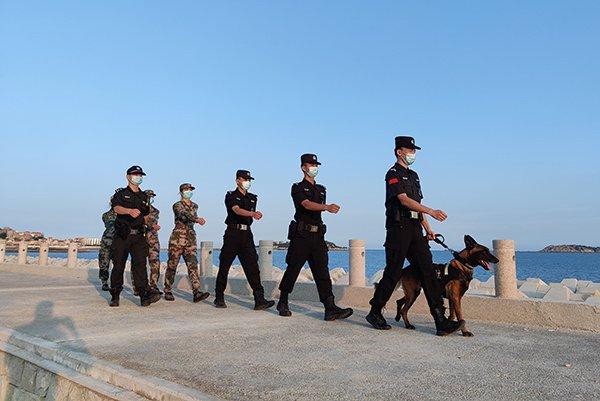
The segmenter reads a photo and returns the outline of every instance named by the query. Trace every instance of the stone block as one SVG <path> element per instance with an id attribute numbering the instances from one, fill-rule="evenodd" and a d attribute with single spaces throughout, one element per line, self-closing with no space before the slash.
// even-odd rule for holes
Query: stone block
<path id="1" fill-rule="evenodd" d="M 5 358 L 7 366 L 7 372 L 9 383 L 15 386 L 20 386 L 23 369 L 24 364 L 22 359 L 15 357 L 11 355 L 6 355 Z"/>
<path id="2" fill-rule="evenodd" d="M 47 395 L 52 379 L 52 374 L 44 369 L 39 369 L 36 376 L 35 387 L 35 394 L 44 397 Z"/>
<path id="3" fill-rule="evenodd" d="M 30 363 L 24 362 L 20 388 L 25 391 L 29 393 L 35 393 L 36 382 L 36 378 L 38 367 Z"/>

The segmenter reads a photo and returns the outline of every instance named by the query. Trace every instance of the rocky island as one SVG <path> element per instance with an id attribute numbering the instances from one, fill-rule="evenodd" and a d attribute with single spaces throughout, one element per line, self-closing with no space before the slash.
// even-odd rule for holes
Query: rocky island
<path id="1" fill-rule="evenodd" d="M 600 247 L 595 247 L 580 245 L 550 245 L 541 250 L 540 252 L 551 253 L 600 253 Z"/>

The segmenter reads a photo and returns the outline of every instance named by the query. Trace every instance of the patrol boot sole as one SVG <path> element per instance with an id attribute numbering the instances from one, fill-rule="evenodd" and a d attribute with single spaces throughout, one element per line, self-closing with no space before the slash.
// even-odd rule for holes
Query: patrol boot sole
<path id="1" fill-rule="evenodd" d="M 350 308 L 346 308 L 348 309 L 344 309 L 341 311 L 329 316 L 328 317 L 326 313 L 324 320 L 327 321 L 332 321 L 340 319 L 345 319 L 353 315 L 353 310 Z"/>
<path id="2" fill-rule="evenodd" d="M 266 303 L 256 304 L 255 303 L 254 310 L 256 310 L 257 311 L 269 309 L 275 305 L 275 301 L 271 301 L 266 301 Z"/>
<path id="3" fill-rule="evenodd" d="M 211 295 L 207 292 L 203 293 L 197 296 L 195 294 L 193 300 L 194 303 L 198 303 L 208 298 Z"/>
<path id="4" fill-rule="evenodd" d="M 464 321 L 459 322 L 449 321 L 452 326 L 450 327 L 446 327 L 446 329 L 444 330 L 437 330 L 436 328 L 436 335 L 439 336 L 447 336 L 454 333 L 459 330 L 463 329 L 465 325 Z"/>
<path id="5" fill-rule="evenodd" d="M 112 299 L 109 303 L 109 306 L 112 307 L 119 307 L 119 300 L 113 301 Z"/>
<path id="6" fill-rule="evenodd" d="M 389 324 L 380 322 L 376 317 L 369 315 L 367 315 L 365 319 L 374 329 L 378 330 L 382 330 L 386 331 L 391 329 L 391 327 Z"/>
<path id="7" fill-rule="evenodd" d="M 141 306 L 145 307 L 149 306 L 153 303 L 154 303 L 158 302 L 161 298 L 160 294 L 153 294 L 142 300 L 141 301 Z"/>

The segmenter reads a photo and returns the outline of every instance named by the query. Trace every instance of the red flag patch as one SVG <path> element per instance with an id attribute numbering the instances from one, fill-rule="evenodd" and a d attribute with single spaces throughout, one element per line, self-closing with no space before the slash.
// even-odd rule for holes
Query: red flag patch
<path id="1" fill-rule="evenodd" d="M 390 185 L 397 184 L 399 182 L 398 178 L 393 178 L 388 181 L 388 182 Z"/>

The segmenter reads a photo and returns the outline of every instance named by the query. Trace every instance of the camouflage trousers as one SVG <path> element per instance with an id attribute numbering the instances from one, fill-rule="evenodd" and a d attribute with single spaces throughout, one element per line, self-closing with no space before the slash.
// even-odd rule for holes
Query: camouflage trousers
<path id="1" fill-rule="evenodd" d="M 147 239 L 149 246 L 149 250 L 148 261 L 150 266 L 149 285 L 152 287 L 157 288 L 157 284 L 160 276 L 160 245 L 158 235 L 154 233 L 147 233 Z"/>
<path id="2" fill-rule="evenodd" d="M 98 256 L 99 266 L 99 277 L 102 282 L 108 281 L 109 277 L 109 270 L 111 258 L 111 248 L 113 237 L 103 236 L 101 240 L 100 248 Z"/>
<path id="3" fill-rule="evenodd" d="M 195 292 L 200 289 L 200 285 L 198 265 L 196 238 L 195 234 L 185 233 L 180 232 L 176 229 L 171 236 L 169 243 L 167 268 L 165 272 L 164 292 L 171 292 L 174 282 L 179 261 L 182 255 L 186 264 L 193 291 Z"/>

